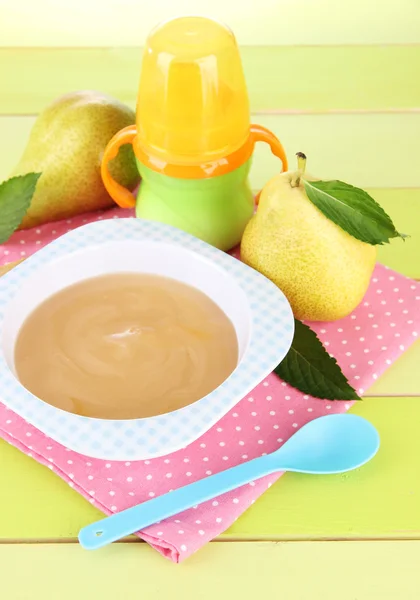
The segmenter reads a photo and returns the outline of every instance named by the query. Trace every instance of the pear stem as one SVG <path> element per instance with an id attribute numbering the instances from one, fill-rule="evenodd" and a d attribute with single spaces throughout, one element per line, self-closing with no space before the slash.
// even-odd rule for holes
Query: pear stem
<path id="1" fill-rule="evenodd" d="M 291 187 L 298 187 L 300 183 L 301 177 L 304 175 L 306 166 L 306 156 L 303 152 L 299 152 L 295 155 L 297 156 L 298 168 L 296 172 L 293 176 L 291 182 Z"/>

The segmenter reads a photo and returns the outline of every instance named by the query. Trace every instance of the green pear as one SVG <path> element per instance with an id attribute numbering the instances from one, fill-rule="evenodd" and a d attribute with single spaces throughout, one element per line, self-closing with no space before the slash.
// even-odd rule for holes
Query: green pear
<path id="1" fill-rule="evenodd" d="M 24 229 L 45 223 L 71 217 L 78 214 L 108 207 L 114 204 L 103 184 L 100 171 L 101 160 L 106 146 L 115 133 L 124 127 L 135 123 L 135 113 L 128 107 L 110 96 L 94 91 L 79 91 L 59 97 L 39 115 L 31 131 L 28 143 L 19 163 L 13 171 L 12 176 L 21 175 L 31 172 L 41 172 L 31 204 L 20 227 Z M 126 145 L 122 147 L 118 155 L 109 165 L 110 171 L 115 180 L 129 189 L 134 189 L 139 181 L 139 177 L 132 148 Z"/>
<path id="2" fill-rule="evenodd" d="M 375 265 L 377 253 L 376 246 L 365 243 L 353 237 L 325 216 L 308 198 L 299 172 L 288 171 L 272 178 L 262 190 L 257 211 L 246 227 L 241 243 L 241 257 L 244 262 L 269 278 L 283 291 L 290 303 L 296 318 L 317 321 L 332 321 L 345 317 L 355 309 L 365 294 Z M 314 179 L 306 175 L 307 180 Z"/>

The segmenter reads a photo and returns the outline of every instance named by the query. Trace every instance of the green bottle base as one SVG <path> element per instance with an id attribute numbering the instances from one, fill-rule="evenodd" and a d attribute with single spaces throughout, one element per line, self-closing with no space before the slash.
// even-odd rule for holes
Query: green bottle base
<path id="1" fill-rule="evenodd" d="M 136 217 L 156 221 L 174 226 L 224 251 L 230 250 L 239 244 L 246 226 L 254 211 L 254 198 L 247 180 L 252 160 L 248 160 L 244 165 L 227 174 L 213 178 L 196 180 L 179 179 L 166 176 L 151 170 L 138 162 L 138 166 L 142 179 L 137 198 L 136 209 Z"/>

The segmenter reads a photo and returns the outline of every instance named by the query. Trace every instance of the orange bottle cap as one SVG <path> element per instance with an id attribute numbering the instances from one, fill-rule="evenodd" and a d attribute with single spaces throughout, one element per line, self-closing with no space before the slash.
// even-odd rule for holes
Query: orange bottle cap
<path id="1" fill-rule="evenodd" d="M 163 163 L 175 165 L 201 165 L 214 162 L 234 153 L 247 142 L 250 128 L 249 101 L 239 51 L 233 33 L 223 25 L 205 17 L 182 17 L 165 22 L 153 30 L 148 38 L 143 59 L 137 103 L 137 134 L 136 145 L 140 154 L 154 157 Z"/>

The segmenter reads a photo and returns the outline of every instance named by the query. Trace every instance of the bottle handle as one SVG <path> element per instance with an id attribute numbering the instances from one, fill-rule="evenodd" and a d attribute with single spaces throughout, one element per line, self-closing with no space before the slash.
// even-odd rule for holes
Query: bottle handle
<path id="1" fill-rule="evenodd" d="M 279 139 L 268 129 L 262 126 L 254 124 L 251 124 L 250 129 L 250 134 L 252 138 L 253 146 L 256 142 L 261 141 L 268 143 L 273 154 L 280 159 L 282 163 L 283 171 L 287 171 L 288 167 L 288 163 L 286 154 L 282 145 Z M 256 204 L 258 204 L 261 191 L 256 195 L 255 200 Z"/>
<path id="2" fill-rule="evenodd" d="M 136 199 L 132 192 L 125 188 L 113 179 L 109 171 L 108 166 L 109 161 L 117 156 L 120 146 L 127 144 L 132 144 L 137 132 L 135 125 L 130 125 L 117 132 L 109 142 L 105 149 L 101 164 L 101 176 L 105 187 L 112 199 L 122 208 L 130 208 L 134 207 L 136 203 Z"/>

